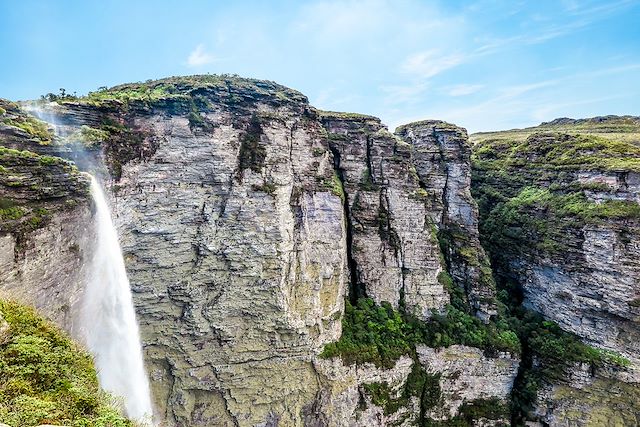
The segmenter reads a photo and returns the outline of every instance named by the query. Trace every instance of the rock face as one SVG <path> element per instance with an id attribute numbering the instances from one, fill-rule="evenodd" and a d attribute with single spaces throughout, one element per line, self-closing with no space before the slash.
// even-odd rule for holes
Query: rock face
<path id="1" fill-rule="evenodd" d="M 74 308 L 80 297 L 84 280 L 82 267 L 91 234 L 91 211 L 87 177 L 83 175 L 69 162 L 58 158 L 34 154 L 37 149 L 44 146 L 42 140 L 15 126 L 0 125 L 0 141 L 14 147 L 20 147 L 22 151 L 0 146 L 0 253 L 0 295 L 4 298 L 12 298 L 35 306 L 43 313 L 67 330 L 73 329 L 73 318 Z M 13 120 L 23 119 L 26 115 L 13 104 L 0 102 Z"/>
<path id="2" fill-rule="evenodd" d="M 640 388 L 635 383 L 629 383 L 623 372 L 592 371 L 589 366 L 581 365 L 576 365 L 573 370 L 569 379 L 557 384 L 547 384 L 538 394 L 537 414 L 544 423 L 555 426 L 634 426 L 640 424 L 640 416 L 636 406 L 640 395 Z"/>
<path id="3" fill-rule="evenodd" d="M 492 316 L 497 314 L 495 302 L 495 288 L 488 259 L 479 241 L 477 204 L 471 195 L 471 169 L 470 162 L 471 150 L 465 130 L 441 121 L 423 121 L 400 127 L 396 132 L 414 147 L 414 162 L 421 189 L 429 195 L 429 211 L 436 217 L 448 270 L 457 285 L 465 289 L 468 298 L 477 315 L 486 321 Z"/>
<path id="4" fill-rule="evenodd" d="M 274 87 L 263 97 L 236 108 L 215 104 L 201 115 L 207 130 L 190 126 L 189 118 L 161 110 L 134 115 L 131 126 L 159 139 L 153 155 L 146 162 L 132 162 L 123 166 L 114 200 L 114 209 L 135 297 L 154 395 L 168 422 L 180 425 L 213 425 L 302 424 L 302 408 L 312 401 L 318 389 L 312 359 L 324 344 L 338 339 L 348 274 L 342 201 L 332 188 L 333 159 L 325 144 L 324 132 L 319 123 L 308 118 L 308 105 L 294 100 L 276 105 L 271 104 L 281 87 Z"/>
<path id="5" fill-rule="evenodd" d="M 454 345 L 447 348 L 435 349 L 420 345 L 417 350 L 419 360 L 429 374 L 438 374 L 441 397 L 437 405 L 429 411 L 429 417 L 438 420 L 446 420 L 457 415 L 462 405 L 467 402 L 482 400 L 496 399 L 504 403 L 508 401 L 518 371 L 519 361 L 507 353 L 502 353 L 494 357 L 487 357 L 477 348 L 459 345 Z M 508 415 L 504 418 L 497 420 L 505 423 L 509 422 Z"/>
<path id="6" fill-rule="evenodd" d="M 640 210 L 638 195 L 638 174 L 640 159 L 638 119 L 609 117 L 575 122 L 560 120 L 527 130 L 477 135 L 474 148 L 474 191 L 481 208 L 481 231 L 490 249 L 496 270 L 504 282 L 515 282 L 522 291 L 523 305 L 538 312 L 594 346 L 619 353 L 631 362 L 631 367 L 613 375 L 590 374 L 580 365 L 568 370 L 570 378 L 549 385 L 540 393 L 538 415 L 548 425 L 635 425 L 628 416 L 640 409 L 634 401 L 622 399 L 613 403 L 615 392 L 601 404 L 594 403 L 602 397 L 605 389 L 638 391 L 638 381 L 640 329 L 638 325 L 640 298 L 640 263 Z M 576 415 L 584 411 L 593 413 L 593 419 Z M 612 406 L 619 408 L 620 413 L 609 412 Z M 624 129 L 620 135 L 616 129 Z"/>
<path id="7" fill-rule="evenodd" d="M 372 403 L 367 411 L 359 408 L 361 385 L 377 377 L 407 381 L 407 360 L 388 372 L 366 367 L 342 367 L 351 383 L 347 396 L 336 391 L 346 381 L 326 367 L 340 362 L 317 359 L 324 345 L 339 338 L 345 297 L 369 296 L 424 318 L 444 309 L 450 297 L 439 277 L 450 260 L 443 262 L 437 234 L 440 229 L 475 229 L 477 213 L 469 192 L 469 151 L 464 131 L 437 121 L 429 128 L 445 146 L 446 156 L 434 157 L 423 148 L 421 134 L 391 135 L 377 118 L 315 111 L 299 93 L 269 82 L 211 77 L 159 81 L 149 93 L 141 86 L 115 87 L 106 99 L 66 100 L 59 106 L 45 106 L 43 116 L 53 112 L 69 144 L 80 131 L 98 137 L 112 181 L 112 208 L 119 231 L 138 313 L 147 364 L 160 417 L 170 425 L 341 425 L 356 412 L 365 420 L 380 416 Z M 476 292 L 481 288 L 477 268 L 484 256 L 477 242 L 477 229 L 473 234 L 473 263 L 451 259 L 457 285 L 466 288 L 479 316 L 488 317 L 492 289 L 486 291 L 486 305 L 477 304 Z M 410 406 L 392 416 L 416 416 Z M 144 92 L 141 97 L 120 98 L 137 91 Z"/>
<path id="8" fill-rule="evenodd" d="M 474 191 L 480 203 L 481 222 L 471 191 L 471 150 L 465 130 L 441 121 L 424 121 L 402 126 L 393 135 L 374 116 L 316 111 L 302 94 L 271 82 L 220 76 L 195 76 L 115 87 L 81 98 L 28 107 L 40 117 L 56 122 L 57 138 L 7 103 L 1 145 L 33 152 L 25 155 L 1 147 L 0 198 L 25 209 L 4 211 L 0 239 L 0 293 L 15 292 L 70 329 L 74 325 L 64 315 L 77 299 L 91 211 L 86 198 L 87 180 L 60 155 L 105 178 L 134 296 L 158 418 L 167 426 L 270 426 L 509 425 L 509 400 L 523 373 L 536 363 L 527 353 L 522 367 L 517 357 L 494 351 L 498 346 L 520 347 L 502 307 L 499 313 L 492 270 L 480 240 L 489 251 L 501 285 L 517 281 L 525 304 L 594 345 L 618 352 L 633 363 L 627 368 L 573 366 L 569 376 L 539 386 L 534 419 L 553 425 L 580 425 L 575 412 L 597 408 L 591 425 L 621 404 L 620 422 L 632 422 L 636 404 L 625 398 L 596 405 L 607 387 L 633 395 L 637 390 L 638 251 L 636 208 L 640 190 L 632 146 L 556 133 L 505 139 L 483 134 L 474 147 Z M 445 336 L 432 339 L 450 347 L 434 349 L 422 344 L 410 347 L 386 369 L 368 363 L 352 364 L 321 356 L 324 347 L 341 337 L 346 298 L 353 306 L 363 296 L 403 314 L 402 325 L 414 332 L 436 320 Z M 454 343 L 485 343 L 484 350 Z M 575 123 L 560 121 L 549 126 L 571 126 Z"/>
<path id="9" fill-rule="evenodd" d="M 334 155 L 338 176 L 344 187 L 346 208 L 350 232 L 349 239 L 352 280 L 354 284 L 351 297 L 369 296 L 377 302 L 388 301 L 396 308 L 402 305 L 419 317 L 428 317 L 432 309 L 441 310 L 449 301 L 449 295 L 437 278 L 444 267 L 441 263 L 439 245 L 434 231 L 440 219 L 430 211 L 426 195 L 421 192 L 420 182 L 412 161 L 413 149 L 409 144 L 386 131 L 377 119 L 371 117 L 323 113 L 321 118 L 328 132 L 330 148 Z"/>

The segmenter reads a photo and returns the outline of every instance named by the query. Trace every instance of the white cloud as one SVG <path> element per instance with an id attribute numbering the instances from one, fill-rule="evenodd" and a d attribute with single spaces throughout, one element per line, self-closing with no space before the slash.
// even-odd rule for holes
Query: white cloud
<path id="1" fill-rule="evenodd" d="M 214 62 L 216 58 L 210 53 L 206 51 L 204 44 L 199 44 L 189 55 L 187 61 L 187 65 L 191 67 L 196 67 L 208 64 Z"/>
<path id="2" fill-rule="evenodd" d="M 405 85 L 385 85 L 380 87 L 380 90 L 386 94 L 385 99 L 385 104 L 407 104 L 416 102 L 423 98 L 423 95 L 429 87 L 428 82 L 415 82 Z"/>
<path id="3" fill-rule="evenodd" d="M 419 77 L 427 79 L 441 73 L 446 70 L 452 68 L 465 62 L 465 56 L 457 53 L 441 55 L 438 50 L 430 50 L 412 54 L 405 59 L 401 66 L 401 70 L 406 73 L 415 75 Z"/>
<path id="4" fill-rule="evenodd" d="M 448 88 L 448 95 L 453 97 L 469 95 L 475 93 L 484 88 L 484 85 L 460 84 L 458 85 L 452 86 Z"/>

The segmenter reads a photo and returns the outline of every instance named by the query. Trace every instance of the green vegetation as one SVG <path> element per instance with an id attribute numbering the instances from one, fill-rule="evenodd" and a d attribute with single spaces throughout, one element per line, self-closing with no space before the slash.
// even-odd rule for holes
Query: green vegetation
<path id="1" fill-rule="evenodd" d="M 276 184 L 272 182 L 265 182 L 264 184 L 260 185 L 252 185 L 252 189 L 256 191 L 260 191 L 271 195 L 274 195 L 277 188 Z"/>
<path id="2" fill-rule="evenodd" d="M 617 353 L 595 348 L 583 343 L 576 335 L 564 331 L 554 322 L 546 320 L 539 314 L 523 307 L 519 299 L 521 291 L 518 285 L 508 282 L 503 282 L 498 296 L 501 302 L 502 319 L 518 336 L 523 344 L 524 356 L 521 367 L 521 372 L 517 379 L 512 392 L 512 412 L 517 423 L 522 423 L 531 413 L 540 386 L 544 384 L 555 383 L 566 378 L 571 371 L 575 369 L 576 364 L 587 364 L 592 367 L 616 366 L 620 367 L 628 366 L 629 361 Z"/>
<path id="3" fill-rule="evenodd" d="M 345 194 L 342 182 L 335 170 L 330 180 L 325 180 L 325 186 L 330 189 L 333 194 L 339 197 L 344 204 L 345 198 Z"/>
<path id="4" fill-rule="evenodd" d="M 640 205 L 632 201 L 608 200 L 601 203 L 589 202 L 583 192 L 563 193 L 555 193 L 545 189 L 530 187 L 524 187 L 517 196 L 497 205 L 484 219 L 481 224 L 481 231 L 489 248 L 499 256 L 500 248 L 529 251 L 533 249 L 541 252 L 553 254 L 562 252 L 569 241 L 568 236 L 579 232 L 582 227 L 588 224 L 599 224 L 605 221 L 631 219 L 640 220 Z"/>
<path id="5" fill-rule="evenodd" d="M 382 383 L 372 383 L 363 385 L 363 389 L 371 398 L 372 403 L 383 408 L 383 414 L 388 415 L 393 414 L 403 407 L 406 407 L 412 397 L 417 397 L 420 403 L 421 413 L 420 417 L 422 418 L 425 411 L 434 407 L 441 401 L 440 374 L 430 374 L 423 369 L 419 362 L 413 362 L 412 369 L 400 390 L 394 391 L 386 382 Z M 419 419 L 420 425 L 423 420 Z"/>
<path id="6" fill-rule="evenodd" d="M 371 174 L 371 171 L 367 168 L 363 171 L 363 175 L 360 184 L 360 189 L 364 191 L 376 191 L 380 188 L 379 187 L 378 185 L 374 183 L 373 178 Z"/>
<path id="7" fill-rule="evenodd" d="M 377 366 L 391 368 L 400 356 L 414 353 L 416 344 L 424 344 L 431 347 L 445 347 L 455 344 L 462 344 L 482 348 L 490 352 L 505 351 L 517 354 L 521 351 L 517 336 L 506 328 L 506 324 L 484 324 L 477 318 L 452 306 L 447 306 L 445 314 L 433 313 L 432 317 L 425 322 L 407 314 L 401 314 L 385 302 L 378 306 L 371 299 L 361 298 L 354 307 L 349 301 L 345 301 L 345 312 L 342 325 L 342 335 L 339 341 L 326 345 L 320 356 L 328 358 L 340 356 L 345 364 L 373 363 Z"/>
<path id="8" fill-rule="evenodd" d="M 27 150 L 18 150 L 4 147 L 0 145 L 0 161 L 4 161 L 9 158 L 15 157 L 24 158 L 35 158 L 39 156 L 35 153 Z"/>
<path id="9" fill-rule="evenodd" d="M 89 148 L 95 147 L 101 143 L 108 140 L 111 134 L 108 130 L 91 127 L 83 124 L 79 129 L 75 131 L 70 135 L 64 138 L 59 142 L 62 144 L 79 142 L 86 147 Z"/>
<path id="10" fill-rule="evenodd" d="M 123 427 L 132 426 L 131 422 L 120 416 L 110 397 L 100 391 L 94 366 L 90 356 L 53 325 L 40 317 L 31 309 L 12 302 L 0 301 L 0 390 L 0 421 L 15 426 L 29 427 L 44 424 L 57 424 L 78 427 Z"/>
<path id="11" fill-rule="evenodd" d="M 75 102 L 86 103 L 98 106 L 115 102 L 127 106 L 134 103 L 150 106 L 170 106 L 170 104 L 188 114 L 191 110 L 190 105 L 193 99 L 214 97 L 217 101 L 231 105 L 240 105 L 244 102 L 254 102 L 256 98 L 262 98 L 265 102 L 276 103 L 307 103 L 306 97 L 298 92 L 270 81 L 244 78 L 234 75 L 221 74 L 223 75 L 200 75 L 173 77 L 157 80 L 120 85 L 110 88 L 101 88 L 83 97 L 67 97 L 57 102 Z"/>
<path id="12" fill-rule="evenodd" d="M 264 145 L 260 143 L 262 134 L 263 134 L 262 127 L 258 117 L 256 115 L 252 115 L 251 119 L 245 131 L 240 137 L 239 164 L 239 172 L 249 169 L 259 173 L 264 166 L 266 155 L 266 149 Z"/>
<path id="13" fill-rule="evenodd" d="M 516 168 L 528 171 L 533 170 L 538 174 L 549 170 L 554 171 L 579 169 L 584 170 L 640 171 L 640 146 L 629 142 L 624 142 L 593 135 L 553 133 L 533 133 L 523 141 L 501 138 L 489 138 L 475 143 L 473 155 L 475 168 L 480 169 L 506 170 L 510 168 Z"/>
<path id="14" fill-rule="evenodd" d="M 320 110 L 316 110 L 321 120 L 341 120 L 358 121 L 362 122 L 367 121 L 373 121 L 380 124 L 380 119 L 374 116 L 367 115 L 358 113 L 342 112 L 328 111 Z"/>
<path id="15" fill-rule="evenodd" d="M 12 207 L 8 207 L 0 210 L 0 218 L 4 220 L 18 220 L 24 216 L 25 212 L 23 208 L 18 206 L 14 206 Z"/>
<path id="16" fill-rule="evenodd" d="M 577 120 L 565 119 L 554 120 L 553 122 L 545 123 L 535 127 L 495 132 L 488 132 L 473 134 L 470 138 L 473 143 L 481 143 L 487 140 L 523 141 L 528 138 L 531 134 L 543 132 L 574 133 L 579 133 L 587 135 L 600 136 L 611 140 L 627 142 L 638 144 L 640 141 L 640 118 L 629 116 L 609 116 L 607 117 L 598 117 L 591 119 L 581 119 Z"/>
<path id="17" fill-rule="evenodd" d="M 372 403 L 382 408 L 385 415 L 395 414 L 399 409 L 408 405 L 411 397 L 416 397 L 419 401 L 420 412 L 414 421 L 416 425 L 424 427 L 466 427 L 473 426 L 479 419 L 497 420 L 510 419 L 510 413 L 509 406 L 503 401 L 497 398 L 485 399 L 478 399 L 463 403 L 457 415 L 451 419 L 440 421 L 432 420 L 425 415 L 427 411 L 438 406 L 441 400 L 440 374 L 430 374 L 423 369 L 419 363 L 414 363 L 412 370 L 403 386 L 398 390 L 394 390 L 386 383 L 379 383 L 363 384 L 363 391 L 370 396 Z"/>
<path id="18" fill-rule="evenodd" d="M 395 133 L 400 135 L 402 134 L 406 134 L 410 129 L 425 126 L 432 126 L 437 129 L 441 131 L 447 131 L 464 132 L 466 136 L 466 131 L 459 127 L 454 124 L 439 120 L 422 120 L 402 125 L 396 128 Z"/>
<path id="19" fill-rule="evenodd" d="M 33 117 L 23 113 L 23 114 L 2 119 L 2 123 L 18 128 L 24 131 L 32 137 L 38 140 L 41 145 L 48 145 L 53 139 L 53 135 L 49 129 L 47 124 Z"/>

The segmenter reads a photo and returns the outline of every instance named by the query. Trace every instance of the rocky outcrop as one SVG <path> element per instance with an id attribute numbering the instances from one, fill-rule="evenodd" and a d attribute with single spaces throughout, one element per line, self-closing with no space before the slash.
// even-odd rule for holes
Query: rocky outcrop
<path id="1" fill-rule="evenodd" d="M 63 156 L 105 178 L 134 296 L 158 418 L 170 426 L 372 426 L 421 424 L 508 425 L 510 399 L 527 388 L 527 372 L 537 365 L 525 340 L 525 364 L 503 350 L 520 353 L 518 337 L 532 339 L 541 334 L 496 301 L 495 282 L 479 237 L 491 254 L 505 305 L 520 302 L 596 346 L 620 353 L 633 363 L 576 365 L 552 380 L 539 383 L 534 419 L 554 426 L 575 422 L 577 412 L 590 408 L 601 414 L 620 404 L 620 422 L 631 422 L 636 405 L 625 399 L 595 405 L 605 387 L 635 394 L 637 341 L 637 235 L 638 171 L 631 145 L 612 145 L 600 138 L 547 133 L 511 139 L 484 135 L 476 142 L 473 173 L 482 221 L 470 192 L 471 151 L 465 130 L 440 121 L 423 121 L 401 127 L 393 134 L 374 116 L 316 111 L 303 95 L 274 83 L 226 76 L 196 76 L 120 86 L 78 98 L 28 106 L 33 113 L 55 123 L 56 137 L 10 105 L 3 145 L 33 154 L 4 151 L 1 195 L 22 207 L 18 218 L 3 217 L 1 243 L 13 255 L 0 257 L 1 289 L 25 292 L 18 297 L 38 305 L 51 298 L 47 314 L 68 327 L 64 306 L 75 302 L 91 215 L 84 178 L 70 163 L 50 156 Z M 339 339 L 346 322 L 358 322 L 379 309 L 389 323 L 360 325 L 349 330 L 353 340 L 390 336 L 398 342 L 384 342 L 375 364 L 328 357 L 323 348 Z M 42 209 L 41 227 L 24 228 Z M 593 361 L 607 358 L 579 347 Z M 509 293 L 511 282 L 517 282 L 523 295 Z M 351 302 L 352 318 L 344 315 L 345 299 Z M 372 300 L 355 310 L 364 296 Z M 550 127 L 573 125 L 562 120 Z"/>
<path id="2" fill-rule="evenodd" d="M 465 129 L 441 121 L 422 121 L 403 126 L 395 130 L 397 134 L 412 145 L 415 168 L 422 192 L 426 193 L 429 203 L 429 210 L 438 224 L 439 236 L 449 272 L 457 286 L 464 289 L 475 313 L 485 321 L 497 314 L 495 296 L 495 287 L 488 259 L 479 241 L 477 204 L 471 195 L 471 167 L 470 163 L 471 149 Z"/>
<path id="3" fill-rule="evenodd" d="M 593 370 L 587 365 L 575 365 L 572 370 L 570 377 L 565 381 L 554 384 L 546 384 L 538 394 L 536 413 L 545 425 L 560 426 L 633 426 L 640 424 L 640 417 L 637 408 L 637 403 L 640 396 L 640 388 L 637 383 L 629 383 L 625 372 Z"/>
<path id="4" fill-rule="evenodd" d="M 437 234 L 446 216 L 448 225 L 463 221 L 468 228 L 478 221 L 468 194 L 468 151 L 462 130 L 456 130 L 456 143 L 447 148 L 450 157 L 435 158 L 433 162 L 458 162 L 446 197 L 435 182 L 422 182 L 415 165 L 418 154 L 423 167 L 430 159 L 415 148 L 420 138 L 404 139 L 389 133 L 376 118 L 318 112 L 298 93 L 270 82 L 212 76 L 203 76 L 120 87 L 82 99 L 41 106 L 40 117 L 54 113 L 58 130 L 66 139 L 54 143 L 68 148 L 82 131 L 97 142 L 84 147 L 84 155 L 70 154 L 80 165 L 86 156 L 103 161 L 113 179 L 110 185 L 112 204 L 131 283 L 159 416 L 170 425 L 340 425 L 359 409 L 352 393 L 368 380 L 406 377 L 395 372 L 363 367 L 343 367 L 352 382 L 346 397 L 334 397 L 338 387 L 327 365 L 340 363 L 317 358 L 324 345 L 339 338 L 344 298 L 367 295 L 425 318 L 443 309 L 450 297 L 439 277 L 448 265 L 442 261 Z M 472 268 L 459 266 L 460 278 L 474 283 Z M 363 420 L 378 418 L 379 410 L 360 411 Z M 446 198 L 451 215 L 436 207 Z M 409 405 L 397 415 L 415 415 Z M 472 253 L 476 262 L 485 255 Z"/>
<path id="5" fill-rule="evenodd" d="M 602 415 L 616 405 L 621 413 L 610 417 L 630 426 L 628 415 L 638 411 L 637 404 L 625 399 L 615 404 L 609 398 L 604 405 L 594 404 L 604 383 L 613 390 L 637 390 L 639 358 L 638 297 L 640 293 L 639 271 L 640 213 L 637 178 L 640 167 L 640 149 L 629 141 L 640 131 L 640 126 L 628 117 L 610 117 L 576 122 L 562 120 L 544 124 L 538 129 L 520 130 L 475 136 L 474 192 L 479 201 L 482 221 L 480 228 L 501 281 L 508 289 L 514 282 L 522 293 L 515 298 L 521 298 L 524 306 L 542 314 L 591 345 L 618 353 L 632 363 L 629 368 L 612 368 L 615 375 L 589 374 L 582 366 L 564 369 L 569 378 L 548 381 L 539 394 L 537 414 L 547 425 L 601 425 Z M 593 420 L 577 415 L 585 411 L 595 413 Z M 548 132 L 562 126 L 563 133 Z M 625 130 L 619 135 L 615 130 L 624 125 Z"/>
<path id="6" fill-rule="evenodd" d="M 321 113 L 321 119 L 328 132 L 330 148 L 334 155 L 338 176 L 343 186 L 345 195 L 345 206 L 349 223 L 350 257 L 352 280 L 352 299 L 364 296 L 372 297 L 376 302 L 388 301 L 396 308 L 402 306 L 419 317 L 428 317 L 433 309 L 440 311 L 449 301 L 448 292 L 438 280 L 438 275 L 445 267 L 441 265 L 439 245 L 434 231 L 441 220 L 431 211 L 426 195 L 420 185 L 413 162 L 413 150 L 411 145 L 389 133 L 379 120 L 368 116 L 346 115 L 338 113 Z"/>
<path id="7" fill-rule="evenodd" d="M 437 375 L 439 379 L 440 397 L 436 405 L 428 411 L 426 415 L 435 420 L 447 420 L 458 415 L 463 404 L 471 402 L 486 401 L 493 399 L 493 405 L 501 403 L 506 406 L 518 371 L 519 361 L 508 353 L 501 353 L 493 357 L 488 357 L 478 348 L 459 345 L 454 345 L 447 348 L 435 349 L 420 345 L 417 350 L 419 360 L 428 373 Z M 507 409 L 501 417 L 493 420 L 508 424 L 510 420 Z"/>
<path id="8" fill-rule="evenodd" d="M 73 164 L 60 158 L 37 154 L 29 150 L 44 143 L 12 123 L 19 119 L 28 124 L 37 123 L 36 119 L 25 114 L 13 104 L 11 124 L 0 128 L 0 141 L 3 146 L 6 140 L 10 146 L 19 146 L 22 150 L 0 147 L 0 253 L 0 295 L 4 298 L 12 298 L 35 306 L 55 322 L 69 330 L 73 328 L 73 308 L 79 300 L 84 280 L 83 261 L 86 256 L 87 243 L 91 236 L 91 215 L 88 178 L 79 172 Z"/>

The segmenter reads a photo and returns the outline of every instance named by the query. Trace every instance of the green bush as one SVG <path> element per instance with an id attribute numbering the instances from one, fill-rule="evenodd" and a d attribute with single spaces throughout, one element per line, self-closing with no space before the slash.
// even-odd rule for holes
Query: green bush
<path id="1" fill-rule="evenodd" d="M 326 345 L 320 356 L 328 358 L 340 356 L 346 364 L 371 362 L 377 366 L 392 367 L 400 356 L 408 354 L 412 351 L 413 344 L 412 329 L 392 307 L 386 302 L 379 306 L 374 303 L 372 299 L 360 298 L 355 307 L 348 301 L 345 302 L 345 312 L 342 323 L 342 335 L 339 341 Z"/>
<path id="2" fill-rule="evenodd" d="M 11 302 L 0 300 L 0 390 L 0 421 L 15 426 L 28 427 L 43 424 L 57 424 L 78 427 L 128 427 L 134 425 L 119 414 L 110 397 L 99 389 L 96 373 L 91 357 L 51 323 L 38 316 L 33 309 Z M 3 332 L 4 321 L 9 330 Z"/>
<path id="3" fill-rule="evenodd" d="M 342 335 L 339 341 L 326 345 L 320 357 L 328 358 L 340 356 L 345 364 L 373 363 L 377 366 L 392 367 L 400 356 L 414 354 L 416 344 L 424 344 L 431 347 L 445 347 L 455 344 L 460 344 L 482 348 L 490 352 L 503 351 L 520 354 L 520 345 L 517 336 L 511 331 L 504 329 L 505 324 L 492 323 L 485 325 L 479 319 L 452 306 L 447 306 L 444 314 L 433 313 L 432 317 L 426 321 L 395 311 L 387 301 L 378 306 L 369 298 L 360 298 L 355 306 L 346 300 L 342 328 Z"/>
<path id="4" fill-rule="evenodd" d="M 18 206 L 14 206 L 0 209 L 0 218 L 4 220 L 16 220 L 21 218 L 24 216 L 25 212 L 23 208 Z"/>

